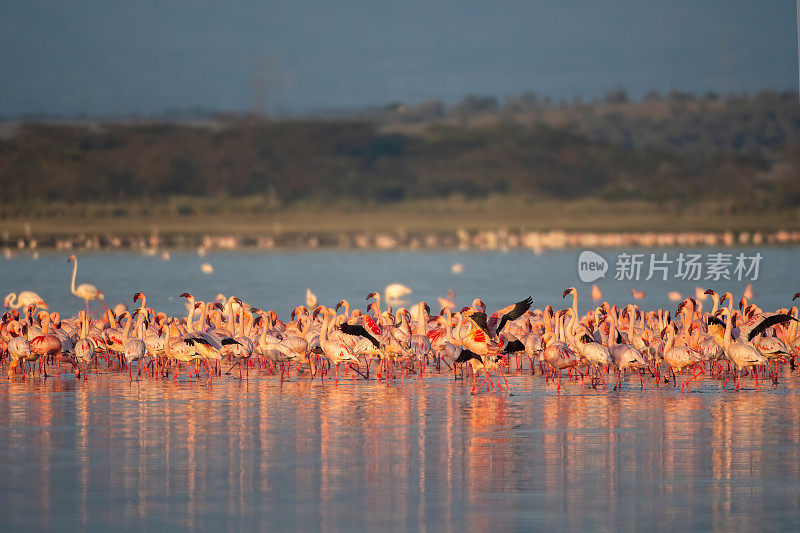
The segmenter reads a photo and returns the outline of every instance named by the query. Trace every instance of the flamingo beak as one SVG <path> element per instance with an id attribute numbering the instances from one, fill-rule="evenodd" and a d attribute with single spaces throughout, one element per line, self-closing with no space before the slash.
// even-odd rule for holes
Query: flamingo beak
<path id="1" fill-rule="evenodd" d="M 378 293 L 376 292 L 372 292 L 367 295 L 366 300 L 377 297 Z"/>
<path id="2" fill-rule="evenodd" d="M 796 293 L 795 293 L 793 297 L 793 300 L 800 298 L 800 292 Z"/>
<path id="3" fill-rule="evenodd" d="M 571 289 L 567 289 L 563 291 L 562 299 L 566 297 L 571 291 Z"/>
<path id="4" fill-rule="evenodd" d="M 714 293 L 715 292 L 711 289 L 707 289 L 704 293 L 706 295 L 713 295 Z"/>

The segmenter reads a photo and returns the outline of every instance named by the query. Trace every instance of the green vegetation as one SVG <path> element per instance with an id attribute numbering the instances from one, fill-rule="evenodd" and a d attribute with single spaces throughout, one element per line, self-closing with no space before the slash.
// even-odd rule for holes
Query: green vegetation
<path id="1" fill-rule="evenodd" d="M 618 90 L 599 103 L 554 104 L 526 94 L 500 103 L 492 98 L 470 97 L 450 108 L 435 102 L 412 107 L 396 105 L 335 119 L 271 121 L 249 117 L 222 117 L 200 124 L 141 122 L 97 122 L 80 124 L 22 123 L 0 141 L 0 219 L 38 218 L 84 220 L 148 217 L 173 220 L 242 215 L 270 221 L 279 213 L 356 213 L 387 208 L 413 214 L 419 205 L 442 206 L 454 201 L 479 203 L 490 197 L 500 219 L 506 219 L 507 206 L 580 205 L 582 201 L 611 206 L 631 201 L 673 214 L 700 208 L 706 217 L 734 214 L 764 220 L 782 216 L 792 225 L 800 199 L 800 108 L 796 93 L 761 92 L 754 96 L 702 97 L 673 92 L 664 97 L 651 93 L 643 102 L 631 102 Z M 585 228 L 597 228 L 598 222 L 587 217 Z"/>

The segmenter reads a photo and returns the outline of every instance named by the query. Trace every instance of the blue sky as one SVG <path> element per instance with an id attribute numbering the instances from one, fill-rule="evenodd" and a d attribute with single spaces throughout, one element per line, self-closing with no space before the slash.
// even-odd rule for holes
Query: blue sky
<path id="1" fill-rule="evenodd" d="M 132 2 L 28 0 L 0 5 L 0 49 L 4 50 L 0 79 L 0 113 L 104 114 L 200 107 L 216 110 L 246 111 L 257 105 L 254 79 L 263 78 L 268 110 L 308 111 L 440 99 L 450 103 L 472 93 L 501 97 L 530 90 L 553 98 L 596 97 L 621 87 L 637 98 L 649 89 L 729 92 L 798 88 L 795 2 L 787 0 L 753 1 L 630 1 L 626 0 L 498 1 L 405 0 L 401 2 L 292 0 L 271 1 L 145 0 Z"/>

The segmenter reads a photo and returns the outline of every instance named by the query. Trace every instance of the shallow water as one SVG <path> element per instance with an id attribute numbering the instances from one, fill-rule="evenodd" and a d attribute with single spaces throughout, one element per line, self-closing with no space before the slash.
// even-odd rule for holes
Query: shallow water
<path id="1" fill-rule="evenodd" d="M 621 392 L 588 389 L 565 381 L 560 395 L 542 376 L 509 376 L 512 394 L 470 396 L 469 383 L 445 377 L 410 378 L 403 384 L 310 382 L 301 378 L 281 385 L 277 378 L 251 376 L 249 383 L 222 376 L 212 385 L 147 379 L 129 385 L 126 375 L 100 374 L 80 383 L 71 378 L 3 383 L 0 392 L 0 468 L 4 529 L 105 529 L 115 524 L 146 530 L 172 525 L 207 530 L 273 528 L 309 530 L 372 529 L 383 526 L 411 530 L 519 528 L 615 530 L 620 529 L 795 529 L 800 511 L 800 407 L 797 375 L 786 375 L 779 385 L 764 384 L 758 393 L 743 377 L 743 392 L 720 392 L 720 382 L 707 380 L 685 395 L 670 386 L 640 390 L 638 379 L 628 381 Z"/>
<path id="2" fill-rule="evenodd" d="M 542 376 L 508 376 L 512 394 L 470 394 L 469 383 L 436 376 L 385 385 L 374 381 L 311 382 L 296 377 L 281 386 L 277 378 L 254 376 L 244 383 L 227 375 L 207 384 L 149 379 L 129 384 L 127 375 L 91 374 L 88 380 L 32 378 L 22 383 L 0 380 L 0 502 L 3 530 L 66 529 L 108 530 L 112 525 L 140 531 L 175 527 L 208 530 L 252 529 L 361 530 L 388 527 L 411 530 L 516 529 L 664 530 L 795 529 L 800 518 L 800 377 L 786 372 L 778 385 L 765 383 L 755 392 L 751 378 L 743 378 L 743 392 L 721 392 L 719 381 L 706 379 L 686 395 L 669 385 L 640 391 L 638 377 L 627 382 L 621 392 L 587 389 L 566 381 L 560 395 Z M 562 289 L 576 284 L 586 310 L 589 285 L 577 281 L 577 250 L 533 252 L 213 252 L 202 258 L 187 252 L 173 252 L 169 261 L 130 252 L 81 254 L 77 283 L 92 282 L 105 292 L 107 303 L 130 302 L 133 292 L 145 290 L 150 305 L 173 314 L 186 312 L 178 294 L 187 290 L 202 299 L 230 293 L 285 317 L 311 287 L 323 304 L 332 305 L 344 296 L 363 309 L 365 295 L 392 282 L 403 282 L 415 290 L 409 301 L 430 301 L 454 288 L 459 307 L 481 296 L 492 310 L 532 294 L 535 306 L 570 304 L 561 299 Z M 61 314 L 72 315 L 84 304 L 67 291 L 72 270 L 63 253 L 46 252 L 37 261 L 28 255 L 0 262 L 0 293 L 25 289 L 38 291 Z M 753 283 L 757 302 L 767 310 L 785 306 L 800 287 L 794 266 L 800 262 L 800 247 L 763 249 L 762 277 Z M 741 293 L 747 282 L 667 281 L 615 282 L 612 264 L 606 279 L 597 282 L 610 302 L 629 304 L 631 287 L 646 291 L 642 308 L 675 307 L 665 296 L 669 289 L 692 295 L 696 285 Z M 214 264 L 214 274 L 201 274 L 200 263 Z M 451 264 L 463 263 L 464 274 L 452 274 Z M 603 251 L 610 260 L 617 251 Z"/>
<path id="3" fill-rule="evenodd" d="M 583 312 L 594 304 L 589 298 L 592 284 L 579 281 L 577 267 L 580 250 L 556 250 L 535 254 L 529 251 L 515 250 L 506 252 L 412 251 L 322 251 L 260 252 L 250 251 L 210 252 L 203 258 L 187 251 L 172 252 L 168 261 L 134 252 L 108 252 L 80 253 L 77 283 L 92 283 L 104 292 L 107 304 L 122 302 L 131 305 L 134 292 L 143 291 L 148 295 L 148 304 L 169 314 L 185 313 L 184 301 L 177 296 L 186 290 L 200 299 L 213 299 L 220 293 L 239 296 L 250 304 L 277 311 L 284 319 L 296 305 L 305 304 L 306 288 L 310 288 L 324 305 L 332 306 L 345 297 L 354 306 L 365 307 L 365 296 L 394 282 L 404 283 L 415 291 L 406 298 L 408 305 L 425 299 L 437 314 L 439 310 L 436 298 L 447 294 L 448 288 L 455 291 L 457 307 L 470 305 L 474 298 L 482 298 L 490 310 L 504 307 L 529 295 L 533 296 L 535 308 L 546 305 L 563 306 L 562 293 L 565 288 L 576 286 L 581 297 L 580 307 Z M 643 266 L 640 281 L 615 280 L 615 258 L 622 252 L 660 255 L 666 252 L 673 261 L 682 250 L 675 249 L 641 250 L 598 250 L 610 262 L 606 277 L 595 282 L 603 292 L 603 298 L 620 305 L 631 302 L 631 288 L 644 291 L 644 298 L 636 302 L 644 309 L 677 307 L 667 297 L 668 291 L 678 291 L 684 296 L 695 295 L 695 287 L 729 290 L 739 298 L 748 282 L 736 280 L 731 268 L 731 280 L 684 280 L 675 277 L 677 264 L 669 265 L 669 280 L 663 282 L 658 275 L 647 281 L 647 261 Z M 43 296 L 53 309 L 72 317 L 84 303 L 68 291 L 73 266 L 67 262 L 68 253 L 42 252 L 37 261 L 28 253 L 11 260 L 0 260 L 0 296 L 12 291 L 33 290 Z M 790 305 L 792 295 L 800 289 L 800 279 L 796 265 L 800 264 L 800 247 L 781 248 L 695 249 L 688 252 L 707 254 L 716 252 L 762 254 L 759 276 L 753 283 L 757 303 L 768 310 Z M 210 263 L 215 268 L 211 275 L 202 274 L 200 267 L 202 263 Z M 453 274 L 450 269 L 455 262 L 463 265 L 463 274 Z"/>

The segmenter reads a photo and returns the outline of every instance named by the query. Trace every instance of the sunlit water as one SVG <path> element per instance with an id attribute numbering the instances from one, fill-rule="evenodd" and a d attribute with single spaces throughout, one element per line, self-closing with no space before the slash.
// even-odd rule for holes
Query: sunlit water
<path id="1" fill-rule="evenodd" d="M 563 381 L 560 395 L 542 376 L 509 375 L 510 394 L 470 394 L 469 381 L 454 381 L 449 374 L 386 384 L 370 381 L 313 382 L 298 376 L 281 385 L 277 377 L 251 374 L 249 382 L 222 375 L 212 385 L 149 378 L 129 383 L 127 375 L 101 372 L 77 383 L 73 376 L 0 383 L 0 513 L 3 530 L 78 529 L 230 529 L 367 530 L 386 528 L 460 531 L 465 529 L 710 530 L 795 530 L 800 516 L 800 378 L 786 370 L 777 386 L 766 380 L 757 392 L 749 376 L 738 393 L 720 391 L 721 382 L 705 378 L 687 394 L 667 384 L 640 390 L 638 376 L 625 382 L 622 391 L 582 389 L 578 383 Z M 81 254 L 78 281 L 97 284 L 110 302 L 129 301 L 134 291 L 145 290 L 154 306 L 174 314 L 184 311 L 178 293 L 188 290 L 200 298 L 236 293 L 257 306 L 277 309 L 282 316 L 304 299 L 307 285 L 328 305 L 345 296 L 361 306 L 366 293 L 398 280 L 414 288 L 413 299 L 433 299 L 452 287 L 461 306 L 480 296 L 493 308 L 532 294 L 536 305 L 564 305 L 560 291 L 577 284 L 585 300 L 587 285 L 577 282 L 576 251 L 542 253 L 373 252 L 213 253 L 201 259 L 192 254 L 173 253 L 170 261 L 128 253 Z M 0 292 L 34 289 L 64 314 L 73 314 L 83 304 L 65 290 L 72 271 L 63 254 L 44 253 L 37 262 L 26 256 L 1 263 Z M 755 283 L 756 301 L 769 310 L 789 304 L 799 282 L 792 266 L 800 260 L 800 248 L 766 249 L 761 281 Z M 628 303 L 632 285 L 647 292 L 642 307 L 667 306 L 666 290 L 692 291 L 697 283 L 624 283 L 606 279 L 598 282 L 609 301 Z M 199 264 L 212 262 L 215 274 L 202 275 Z M 746 282 L 714 285 L 741 292 Z M 454 261 L 465 265 L 461 276 L 449 272 Z"/>
<path id="2" fill-rule="evenodd" d="M 168 261 L 134 252 L 79 253 L 78 283 L 92 283 L 104 292 L 107 303 L 124 302 L 131 306 L 134 292 L 143 291 L 148 295 L 148 304 L 169 313 L 186 313 L 179 294 L 187 290 L 199 299 L 213 299 L 220 293 L 238 296 L 256 306 L 275 310 L 285 319 L 294 306 L 305 303 L 306 288 L 311 288 L 322 304 L 331 306 L 343 298 L 363 308 L 365 295 L 396 282 L 405 284 L 414 291 L 406 300 L 410 304 L 426 299 L 437 313 L 437 298 L 454 289 L 458 306 L 470 305 L 474 298 L 481 297 L 490 309 L 504 307 L 529 295 L 534 297 L 534 306 L 562 305 L 562 291 L 574 284 L 580 292 L 582 312 L 589 308 L 591 284 L 579 281 L 577 267 L 580 250 L 549 251 L 538 254 L 528 251 L 515 250 L 508 252 L 411 251 L 388 252 L 352 251 L 257 252 L 253 251 L 210 252 L 204 258 L 187 251 L 172 252 Z M 729 290 L 739 297 L 750 280 L 736 281 L 731 267 L 731 280 L 683 280 L 675 277 L 677 265 L 669 265 L 668 281 L 662 281 L 658 273 L 648 282 L 648 263 L 643 264 L 640 281 L 615 281 L 617 255 L 623 252 L 648 254 L 655 253 L 659 259 L 664 252 L 674 261 L 683 249 L 653 250 L 599 250 L 610 263 L 606 277 L 595 282 L 603 292 L 603 298 L 620 305 L 631 302 L 631 288 L 644 291 L 646 297 L 636 302 L 645 309 L 677 306 L 666 298 L 669 291 L 678 291 L 684 296 L 695 295 L 695 287 Z M 33 290 L 42 295 L 52 308 L 72 316 L 83 303 L 68 291 L 73 266 L 66 261 L 68 253 L 43 252 L 37 261 L 28 253 L 11 260 L 0 260 L 0 296 L 12 291 Z M 753 283 L 757 302 L 764 308 L 776 309 L 790 304 L 792 295 L 800 289 L 797 267 L 800 262 L 800 247 L 781 248 L 695 249 L 689 252 L 705 254 L 716 252 L 762 254 L 759 276 Z M 209 275 L 201 273 L 202 263 L 210 263 L 215 271 Z M 453 274 L 450 267 L 457 262 L 463 266 L 463 274 Z"/>
<path id="3" fill-rule="evenodd" d="M 254 377 L 248 382 L 219 377 L 212 385 L 149 379 L 129 384 L 126 376 L 105 373 L 76 384 L 75 379 L 30 379 L 24 383 L 3 384 L 0 400 L 0 471 L 4 526 L 31 530 L 67 526 L 101 530 L 117 525 L 144 530 L 171 525 L 209 530 L 284 528 L 306 530 L 373 529 L 381 526 L 454 530 L 499 528 L 615 530 L 619 528 L 673 530 L 678 528 L 766 530 L 796 528 L 800 504 L 800 408 L 796 374 L 756 392 L 746 379 L 740 393 L 719 392 L 719 382 L 706 381 L 686 395 L 668 385 L 641 391 L 636 380 L 626 382 L 623 392 L 590 390 L 582 394 L 579 384 L 565 382 L 560 395 L 540 376 L 510 376 L 511 394 L 470 396 L 469 384 L 444 377 L 412 378 L 402 384 L 291 381 L 282 385 L 276 377 Z"/>

